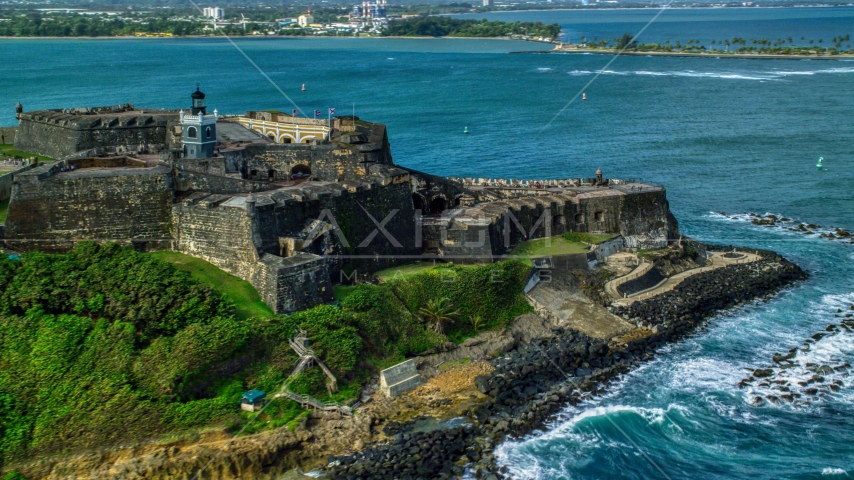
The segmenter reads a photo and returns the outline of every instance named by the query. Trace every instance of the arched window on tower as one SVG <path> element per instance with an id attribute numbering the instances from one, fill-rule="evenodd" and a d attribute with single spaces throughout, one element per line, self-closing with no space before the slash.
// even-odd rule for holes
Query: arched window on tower
<path id="1" fill-rule="evenodd" d="M 189 127 L 188 130 L 188 138 L 197 138 L 197 131 L 195 127 Z"/>
<path id="2" fill-rule="evenodd" d="M 206 127 L 206 138 L 211 138 L 211 129 L 210 127 Z"/>

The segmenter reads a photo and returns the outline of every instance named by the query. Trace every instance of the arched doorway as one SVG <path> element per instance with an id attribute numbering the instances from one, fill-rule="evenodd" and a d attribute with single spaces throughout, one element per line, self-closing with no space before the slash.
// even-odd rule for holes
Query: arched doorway
<path id="1" fill-rule="evenodd" d="M 426 200 L 424 196 L 415 192 L 412 196 L 414 209 L 422 214 L 429 213 L 425 211 L 426 204 Z"/>
<path id="2" fill-rule="evenodd" d="M 434 198 L 430 201 L 429 209 L 429 213 L 437 215 L 441 214 L 443 211 L 447 209 L 447 200 L 443 197 L 439 196 Z"/>
<path id="3" fill-rule="evenodd" d="M 292 180 L 299 180 L 308 179 L 311 175 L 311 170 L 309 166 L 304 164 L 300 164 L 295 166 L 291 170 L 291 176 L 290 174 Z"/>
<path id="4" fill-rule="evenodd" d="M 269 181 L 274 181 L 276 178 L 276 170 L 272 169 L 269 169 L 268 172 L 268 177 Z"/>

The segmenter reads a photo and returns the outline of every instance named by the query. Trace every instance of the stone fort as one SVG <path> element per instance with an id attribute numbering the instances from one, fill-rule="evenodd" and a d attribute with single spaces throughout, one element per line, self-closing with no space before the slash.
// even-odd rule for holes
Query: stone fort
<path id="1" fill-rule="evenodd" d="M 198 257 L 250 282 L 274 312 L 286 313 L 333 301 L 333 284 L 350 282 L 387 267 L 428 259 L 466 263 L 492 262 L 503 257 L 521 241 L 570 231 L 616 233 L 631 247 L 661 246 L 679 234 L 662 186 L 638 181 L 607 179 L 598 170 L 594 177 L 553 180 L 521 180 L 439 177 L 394 164 L 385 125 L 341 115 L 325 120 L 304 119 L 272 111 L 227 115 L 207 111 L 204 94 L 197 88 L 187 109 L 167 110 L 137 108 L 131 105 L 24 112 L 19 103 L 14 148 L 57 158 L 14 176 L 3 241 L 12 250 L 66 251 L 81 240 L 116 241 L 142 251 L 171 250 Z"/>

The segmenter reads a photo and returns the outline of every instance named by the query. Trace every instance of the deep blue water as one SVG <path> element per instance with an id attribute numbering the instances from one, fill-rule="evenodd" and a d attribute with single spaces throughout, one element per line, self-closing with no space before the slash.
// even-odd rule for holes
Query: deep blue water
<path id="1" fill-rule="evenodd" d="M 751 395 L 736 384 L 752 370 L 769 365 L 774 352 L 785 352 L 834 322 L 833 312 L 854 302 L 854 247 L 724 217 L 713 212 L 774 212 L 801 220 L 853 229 L 854 60 L 757 60 L 620 57 L 586 89 L 589 100 L 567 104 L 613 57 L 598 55 L 510 55 L 506 52 L 549 47 L 531 43 L 477 40 L 305 39 L 244 39 L 236 42 L 305 112 L 332 107 L 349 114 L 354 102 L 356 115 L 388 124 L 395 162 L 437 174 L 529 178 L 590 176 L 599 166 L 611 177 L 639 177 L 664 183 L 683 233 L 705 240 L 776 249 L 812 272 L 811 279 L 770 301 L 721 316 L 700 333 L 622 379 L 606 396 L 570 409 L 545 432 L 507 443 L 499 449 L 500 458 L 519 478 L 846 478 L 854 469 L 854 392 L 849 378 L 834 374 L 844 387 L 807 407 L 750 405 Z M 13 124 L 13 104 L 20 100 L 27 109 L 131 103 L 152 107 L 184 107 L 197 81 L 208 95 L 207 104 L 229 114 L 251 109 L 294 108 L 228 42 L 213 39 L 167 40 L 0 40 L 0 50 L 9 66 L 0 77 L 0 124 Z M 854 333 L 827 336 L 798 358 L 799 364 L 854 362 Z M 784 27 L 803 26 L 807 35 L 826 12 L 849 12 L 854 9 L 749 10 L 751 22 L 774 24 L 780 15 L 801 14 Z M 707 20 L 672 21 L 670 27 L 698 35 L 697 23 L 730 29 L 720 10 L 696 10 L 708 14 Z M 617 12 L 612 23 L 643 12 Z M 818 156 L 826 159 L 823 172 L 814 168 Z M 809 375 L 795 367 L 793 379 Z"/>

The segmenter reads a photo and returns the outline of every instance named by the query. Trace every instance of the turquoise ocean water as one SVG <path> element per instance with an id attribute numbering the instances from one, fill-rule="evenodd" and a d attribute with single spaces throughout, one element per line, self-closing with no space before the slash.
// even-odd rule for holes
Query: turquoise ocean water
<path id="1" fill-rule="evenodd" d="M 797 346 L 835 320 L 834 313 L 854 302 L 854 246 L 750 224 L 743 216 L 728 218 L 715 212 L 771 212 L 827 226 L 854 229 L 854 67 L 853 60 L 761 60 L 619 57 L 587 89 L 588 101 L 577 101 L 555 115 L 612 57 L 600 55 L 511 54 L 507 52 L 549 48 L 539 44 L 492 40 L 294 39 L 237 39 L 237 44 L 306 112 L 331 107 L 387 124 L 396 163 L 439 174 L 524 178 L 589 176 L 600 166 L 611 177 L 637 177 L 664 183 L 683 232 L 698 239 L 775 249 L 810 270 L 812 278 L 767 302 L 720 315 L 708 328 L 618 381 L 606 395 L 567 410 L 542 432 L 501 445 L 498 456 L 517 478 L 847 478 L 854 475 L 854 385 L 842 371 L 830 375 L 843 386 L 806 406 L 779 405 L 751 406 L 751 395 L 737 385 L 752 370 L 770 365 L 772 355 Z M 199 81 L 210 106 L 228 114 L 253 109 L 294 109 L 228 42 L 218 39 L 130 40 L 15 40 L 0 40 L 0 51 L 9 67 L 0 76 L 0 125 L 14 124 L 14 102 L 21 101 L 27 110 L 131 102 L 139 106 L 180 107 Z M 835 36 L 854 29 L 854 8 L 671 11 L 666 28 L 686 32 L 684 38 L 734 36 Z M 818 340 L 787 374 L 794 382 L 809 378 L 807 363 L 836 365 L 854 361 L 854 333 L 844 332 Z M 607 35 L 642 26 L 624 19 L 652 11 L 615 11 L 575 22 L 577 12 L 516 13 L 521 21 L 537 15 Z M 814 168 L 818 156 L 825 157 L 824 171 Z M 730 15 L 743 15 L 741 24 Z"/>

